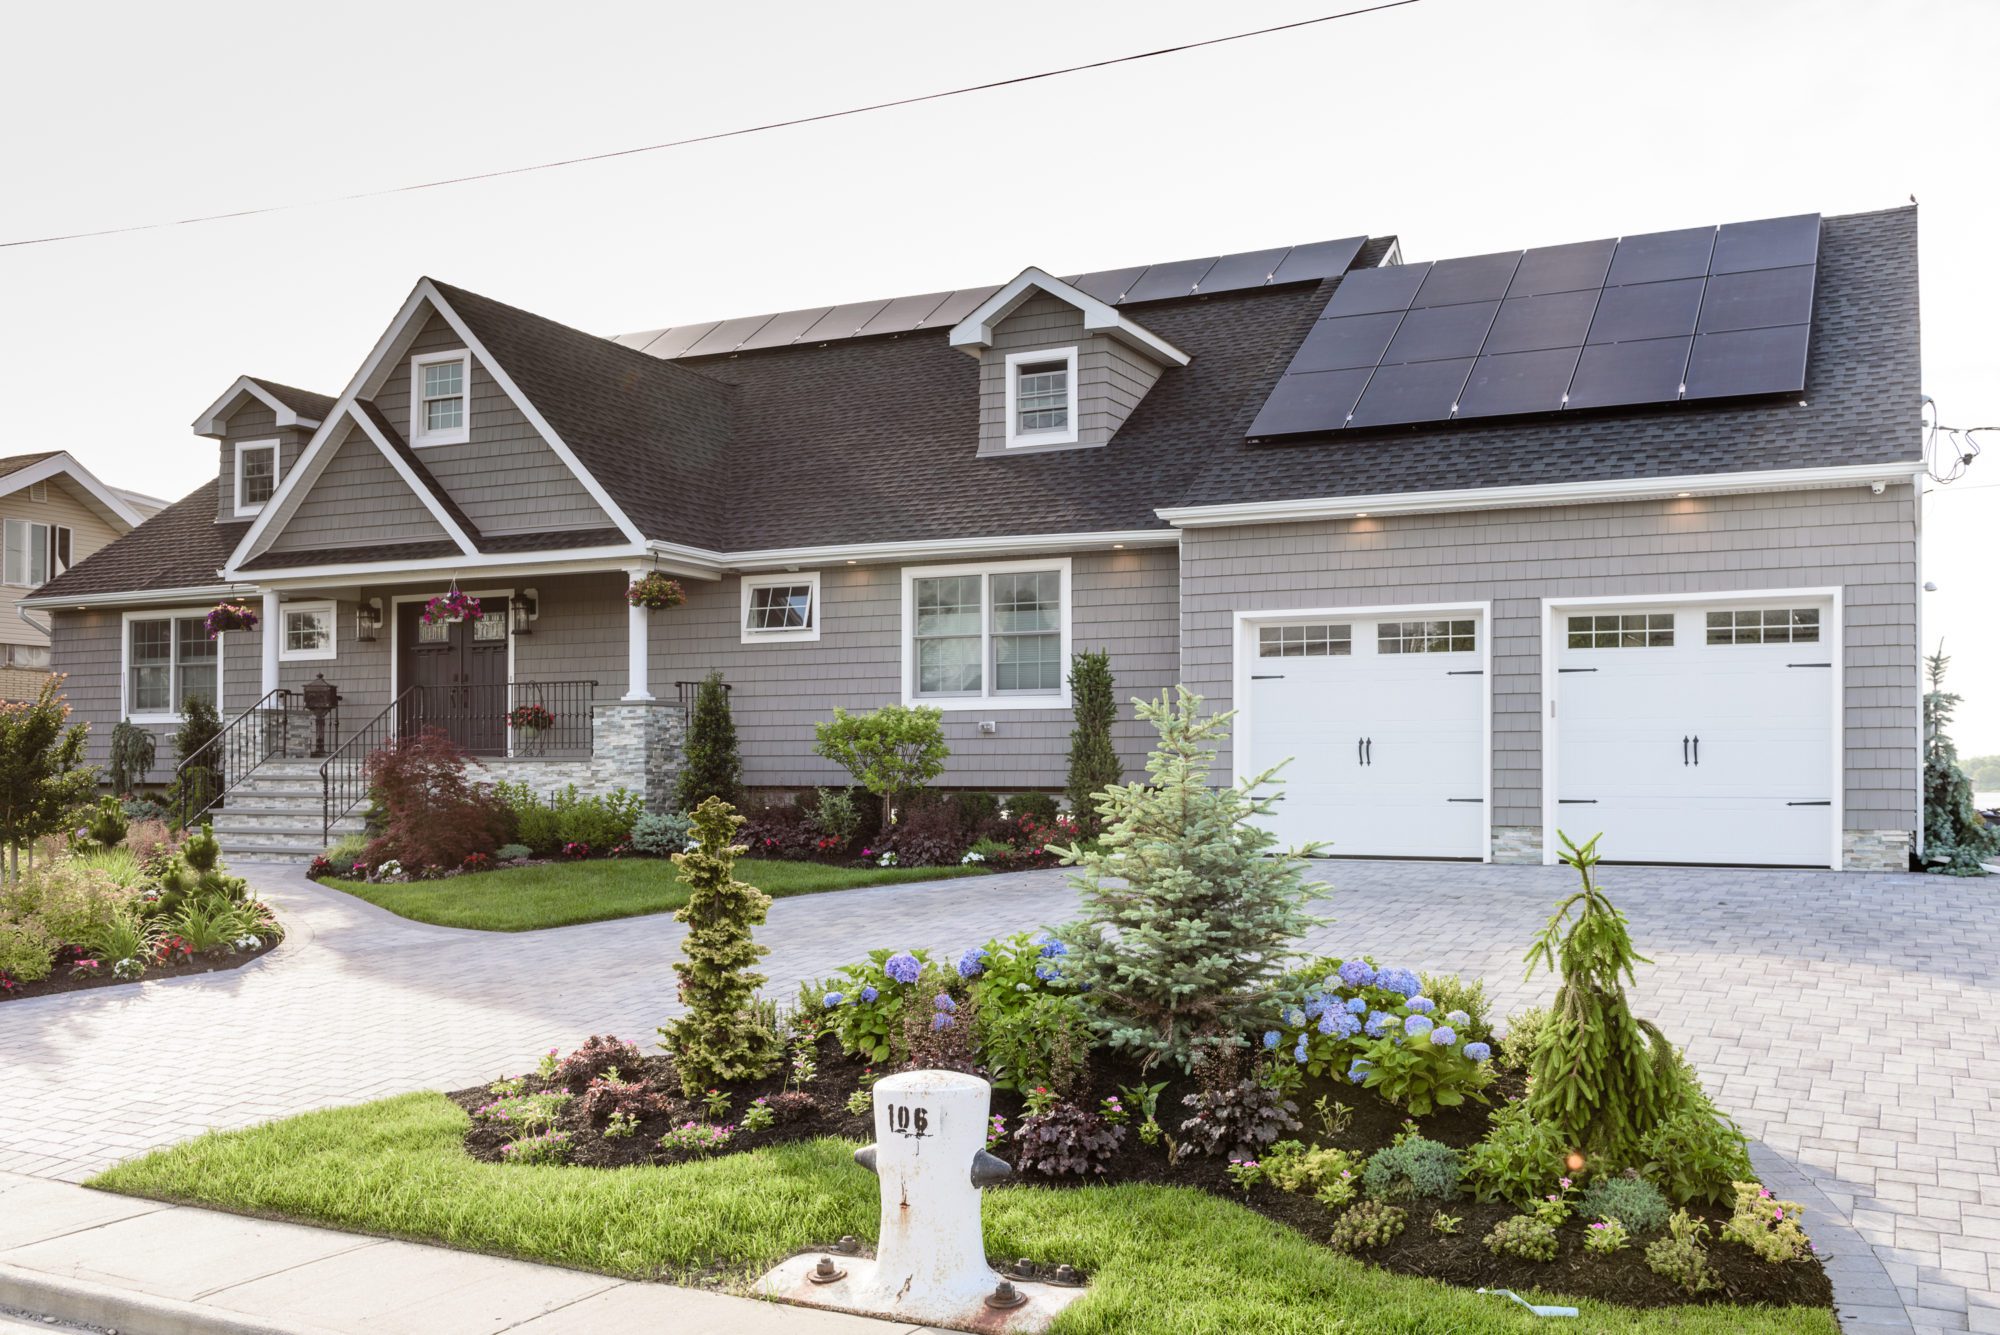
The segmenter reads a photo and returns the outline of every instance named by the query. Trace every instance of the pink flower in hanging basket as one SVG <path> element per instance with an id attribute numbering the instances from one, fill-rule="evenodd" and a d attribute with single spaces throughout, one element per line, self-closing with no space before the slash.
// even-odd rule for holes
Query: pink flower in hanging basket
<path id="1" fill-rule="evenodd" d="M 679 582 L 659 572 L 655 571 L 633 581 L 627 591 L 628 602 L 635 606 L 658 610 L 680 606 L 685 600 L 685 591 Z"/>
<path id="2" fill-rule="evenodd" d="M 207 636 L 211 639 L 225 631 L 254 629 L 258 623 L 258 615 L 246 605 L 224 601 L 216 605 L 204 616 L 204 626 Z"/>
<path id="3" fill-rule="evenodd" d="M 477 618 L 480 614 L 480 600 L 459 591 L 454 587 L 446 593 L 432 598 L 426 604 L 420 620 L 428 625 L 443 621 L 456 621 Z"/>

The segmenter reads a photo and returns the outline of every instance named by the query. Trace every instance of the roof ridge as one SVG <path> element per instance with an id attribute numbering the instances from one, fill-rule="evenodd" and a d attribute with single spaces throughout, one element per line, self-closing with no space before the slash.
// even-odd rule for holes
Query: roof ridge
<path id="1" fill-rule="evenodd" d="M 529 309 L 425 275 L 422 280 L 428 282 L 450 301 L 468 297 L 537 322 L 589 342 L 593 347 L 608 346 L 618 349 L 620 354 L 637 359 L 633 364 L 652 368 L 665 367 L 710 387 L 735 391 L 735 386 L 676 363 L 649 356 L 604 336 L 593 334 Z"/>

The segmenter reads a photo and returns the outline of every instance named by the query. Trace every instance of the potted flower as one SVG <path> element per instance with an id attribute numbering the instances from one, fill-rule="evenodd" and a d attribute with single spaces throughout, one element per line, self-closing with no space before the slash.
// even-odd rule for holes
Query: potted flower
<path id="1" fill-rule="evenodd" d="M 660 610 L 678 606 L 685 602 L 685 592 L 681 583 L 655 570 L 632 582 L 626 591 L 629 604 L 653 610 Z"/>
<path id="2" fill-rule="evenodd" d="M 421 618 L 425 624 L 473 619 L 480 615 L 480 600 L 459 591 L 454 582 L 446 593 L 434 597 L 426 603 Z"/>
<path id="3" fill-rule="evenodd" d="M 554 726 L 553 714 L 541 703 L 520 704 L 508 711 L 504 717 L 507 725 L 519 734 L 521 741 L 520 749 L 523 753 L 538 754 L 543 733 Z"/>
<path id="4" fill-rule="evenodd" d="M 204 616 L 204 625 L 207 636 L 212 639 L 226 631 L 254 629 L 258 623 L 258 614 L 246 605 L 224 601 L 218 604 Z"/>

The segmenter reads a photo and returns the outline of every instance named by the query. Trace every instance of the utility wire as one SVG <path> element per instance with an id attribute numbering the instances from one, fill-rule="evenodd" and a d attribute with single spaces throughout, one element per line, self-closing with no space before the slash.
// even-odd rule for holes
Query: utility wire
<path id="1" fill-rule="evenodd" d="M 0 248 L 24 247 L 221 221 L 408 193 L 602 161 L 762 133 L 988 91 L 1290 31 L 1410 5 L 1419 0 L 1387 0 L 1377 4 L 1253 30 L 972 85 L 646 145 L 437 180 L 297 202 L 176 219 L 0 242 Z"/>

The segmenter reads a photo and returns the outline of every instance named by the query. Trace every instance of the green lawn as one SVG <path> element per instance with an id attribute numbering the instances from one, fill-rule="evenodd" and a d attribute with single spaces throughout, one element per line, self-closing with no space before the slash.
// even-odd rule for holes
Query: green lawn
<path id="1" fill-rule="evenodd" d="M 847 1233 L 872 1240 L 876 1231 L 876 1180 L 851 1162 L 852 1144 L 829 1139 L 668 1168 L 605 1170 L 484 1164 L 463 1153 L 466 1114 L 438 1094 L 418 1093 L 357 1107 L 318 1112 L 239 1132 L 215 1133 L 110 1169 L 90 1184 L 111 1191 L 515 1256 L 632 1278 L 716 1278 L 737 1289 L 776 1259 Z M 1717 1306 L 1636 1311 L 1588 1302 L 1575 1322 L 1543 1323 L 1498 1299 L 1378 1270 L 1340 1256 L 1229 1201 L 1188 1189 L 1130 1185 L 1067 1190 L 1012 1189 L 989 1192 L 983 1209 L 988 1253 L 1078 1263 L 1091 1275 L 1091 1290 L 1055 1326 L 1060 1335 L 1120 1335 L 1135 1331 L 1171 1331 L 1179 1335 L 1319 1335 L 1346 1330 L 1399 1335 L 1476 1335 L 1546 1330 L 1703 1335 L 1838 1335 L 1830 1312 Z"/>
<path id="2" fill-rule="evenodd" d="M 683 906 L 689 895 L 673 863 L 662 859 L 620 859 L 541 864 L 460 875 L 437 881 L 379 884 L 332 879 L 323 882 L 409 919 L 446 926 L 496 931 L 523 931 L 670 911 Z M 776 898 L 882 884 L 950 878 L 983 873 L 978 867 L 916 868 L 852 868 L 813 863 L 746 859 L 736 863 L 736 875 Z"/>

